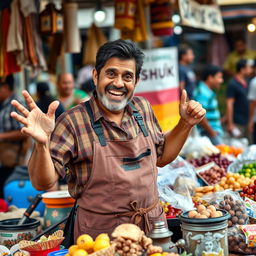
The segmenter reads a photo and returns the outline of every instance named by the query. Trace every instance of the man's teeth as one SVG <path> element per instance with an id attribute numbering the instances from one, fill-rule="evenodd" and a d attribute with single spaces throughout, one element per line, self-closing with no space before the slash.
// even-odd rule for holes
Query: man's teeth
<path id="1" fill-rule="evenodd" d="M 115 91 L 111 90 L 108 91 L 108 92 L 113 95 L 116 96 L 120 96 L 124 95 L 124 92 Z"/>

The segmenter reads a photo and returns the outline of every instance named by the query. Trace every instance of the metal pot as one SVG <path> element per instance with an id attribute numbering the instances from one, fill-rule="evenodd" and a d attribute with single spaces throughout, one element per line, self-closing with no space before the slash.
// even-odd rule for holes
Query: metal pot
<path id="1" fill-rule="evenodd" d="M 148 235 L 153 241 L 153 245 L 160 246 L 163 250 L 165 252 L 171 252 L 178 253 L 178 248 L 183 248 L 185 245 L 185 241 L 182 239 L 179 240 L 175 243 L 173 243 L 171 238 L 173 234 L 166 226 L 166 223 L 163 221 L 156 221 L 154 223 L 152 232 Z"/>

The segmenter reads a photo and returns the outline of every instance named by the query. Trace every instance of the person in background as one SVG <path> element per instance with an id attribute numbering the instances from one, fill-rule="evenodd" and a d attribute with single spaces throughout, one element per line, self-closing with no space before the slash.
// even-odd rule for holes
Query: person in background
<path id="1" fill-rule="evenodd" d="M 190 66 L 194 59 L 194 54 L 192 48 L 182 45 L 179 49 L 178 53 L 179 63 L 179 82 L 180 90 L 181 92 L 184 88 L 186 91 L 189 99 L 192 99 L 193 95 L 193 92 L 196 86 L 196 76 L 194 72 Z"/>
<path id="2" fill-rule="evenodd" d="M 234 50 L 228 55 L 224 64 L 224 70 L 225 72 L 229 77 L 233 77 L 235 75 L 236 71 L 236 65 L 239 60 L 244 59 L 249 59 L 254 60 L 256 57 L 256 51 L 249 49 L 246 46 L 246 41 L 242 38 L 237 38 L 234 42 Z"/>
<path id="3" fill-rule="evenodd" d="M 36 103 L 38 107 L 42 110 L 43 113 L 47 113 L 50 103 L 56 100 L 50 93 L 50 89 L 48 83 L 46 82 L 38 82 L 36 85 L 37 99 Z M 58 118 L 65 110 L 65 109 L 61 102 L 55 112 L 55 118 Z"/>
<path id="4" fill-rule="evenodd" d="M 217 145 L 222 143 L 223 133 L 223 129 L 221 123 L 221 119 L 220 112 L 218 108 L 218 103 L 216 95 L 216 90 L 220 88 L 220 86 L 223 82 L 223 72 L 221 68 L 217 66 L 213 65 L 207 65 L 204 69 L 202 73 L 202 81 L 200 81 L 197 87 L 194 92 L 194 100 L 199 102 L 206 111 L 206 115 L 204 119 L 200 122 L 199 126 L 199 130 L 201 135 L 208 136 L 213 144 Z"/>
<path id="5" fill-rule="evenodd" d="M 47 114 L 43 114 L 26 90 L 22 93 L 30 109 L 25 108 L 15 100 L 11 103 L 23 114 L 12 112 L 11 116 L 25 125 L 22 132 L 33 137 L 36 142 L 35 148 L 29 162 L 29 173 L 34 187 L 41 190 L 47 189 L 57 182 L 60 176 L 67 178 L 69 192 L 77 201 L 78 206 L 75 218 L 74 233 L 74 241 L 80 234 L 88 234 L 94 238 L 101 233 L 107 233 L 111 235 L 115 227 L 122 223 L 135 223 L 147 233 L 151 232 L 153 225 L 153 220 L 166 220 L 159 198 L 157 187 L 157 166 L 162 167 L 174 160 L 178 155 L 193 127 L 200 122 L 205 115 L 205 111 L 197 101 L 187 101 L 187 93 L 183 89 L 179 109 L 180 119 L 177 125 L 170 131 L 163 134 L 149 102 L 144 98 L 134 96 L 134 92 L 140 78 L 144 54 L 132 41 L 117 40 L 103 44 L 97 52 L 95 68 L 93 72 L 93 80 L 96 87 L 94 95 L 87 101 L 78 105 L 62 114 L 55 124 L 54 113 L 58 105 L 56 101 L 50 104 Z M 32 128 L 37 125 L 37 129 Z"/>
<path id="6" fill-rule="evenodd" d="M 251 80 L 249 84 L 248 101 L 249 99 L 249 116 L 248 129 L 252 136 L 252 141 L 250 141 L 254 144 L 256 144 L 256 110 L 255 112 L 256 104 L 256 60 L 254 60 L 254 76 Z"/>
<path id="7" fill-rule="evenodd" d="M 249 112 L 248 89 L 248 80 L 252 74 L 253 70 L 253 61 L 243 59 L 238 61 L 236 65 L 236 73 L 234 77 L 230 80 L 227 86 L 226 101 L 227 110 L 226 108 L 227 130 L 231 136 L 238 137 L 246 137 L 250 142 L 250 137 L 248 131 Z"/>
<path id="8" fill-rule="evenodd" d="M 18 99 L 14 92 L 14 79 L 13 75 L 9 75 L 5 78 L 1 78 L 0 81 L 0 197 L 3 197 L 3 190 L 4 184 L 6 180 L 13 171 L 16 166 L 26 165 L 26 155 L 30 145 L 29 142 L 28 136 L 21 132 L 20 130 L 23 126 L 21 123 L 11 118 L 10 113 L 16 109 L 11 105 L 11 101 L 15 99 L 16 100 Z"/>
<path id="9" fill-rule="evenodd" d="M 96 88 L 94 84 L 93 79 L 90 79 L 88 80 L 81 85 L 81 90 L 85 91 L 88 95 L 90 97 L 92 96 L 95 89 Z"/>
<path id="10" fill-rule="evenodd" d="M 63 73 L 58 76 L 57 81 L 57 86 L 58 98 L 63 105 L 66 110 L 71 108 L 84 101 L 88 99 L 88 95 L 83 91 L 79 89 L 75 88 L 74 79 L 72 74 L 68 73 Z"/>

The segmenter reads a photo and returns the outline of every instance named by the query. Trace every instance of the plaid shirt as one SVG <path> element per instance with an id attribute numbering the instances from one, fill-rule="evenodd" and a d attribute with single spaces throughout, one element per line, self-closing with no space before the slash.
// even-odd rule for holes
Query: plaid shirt
<path id="1" fill-rule="evenodd" d="M 11 101 L 14 99 L 18 100 L 17 99 L 15 96 L 16 95 L 12 95 L 3 102 L 0 105 L 0 133 L 3 133 L 16 130 L 19 130 L 24 126 L 10 116 L 10 114 L 12 111 L 16 111 L 17 112 L 16 108 L 11 105 Z"/>
<path id="2" fill-rule="evenodd" d="M 98 140 L 98 138 L 91 126 L 90 119 L 85 107 L 85 103 L 81 103 L 62 114 L 58 119 L 54 130 L 52 134 L 50 146 L 51 154 L 56 170 L 62 177 L 66 176 L 69 187 L 70 194 L 74 197 L 78 197 L 82 192 L 91 172 L 93 161 L 93 142 Z M 99 108 L 94 97 L 91 97 L 90 101 L 95 121 L 100 119 L 104 130 L 104 134 L 106 141 L 111 140 L 121 140 L 123 141 L 132 139 L 138 136 L 141 131 L 136 121 L 132 115 L 132 110 L 130 106 L 127 106 L 120 126 L 106 118 Z M 164 140 L 164 136 L 151 107 L 148 101 L 140 97 L 133 97 L 133 103 L 143 117 L 146 128 L 151 135 L 155 144 L 158 156 L 162 154 Z"/>

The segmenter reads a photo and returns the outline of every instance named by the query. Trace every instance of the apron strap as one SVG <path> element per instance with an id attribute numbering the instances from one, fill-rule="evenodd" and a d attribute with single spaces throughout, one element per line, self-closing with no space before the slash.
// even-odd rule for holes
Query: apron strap
<path id="1" fill-rule="evenodd" d="M 133 223 L 137 225 L 139 225 L 142 221 L 144 218 L 144 225 L 145 225 L 144 229 L 146 233 L 149 233 L 150 231 L 150 226 L 149 219 L 147 213 L 154 209 L 158 204 L 159 202 L 159 200 L 157 200 L 151 205 L 147 208 L 140 208 L 138 207 L 138 203 L 136 200 L 132 202 L 131 201 L 130 205 L 132 209 L 133 210 L 128 212 L 122 213 L 116 215 L 119 216 L 131 217 L 131 223 Z"/>
<path id="2" fill-rule="evenodd" d="M 98 138 L 101 145 L 102 146 L 106 146 L 106 141 L 104 135 L 104 131 L 102 125 L 99 120 L 98 120 L 94 122 L 93 114 L 92 109 L 88 100 L 87 102 L 86 100 L 85 105 L 85 106 L 90 117 L 90 120 L 92 127 L 96 134 Z"/>
<path id="3" fill-rule="evenodd" d="M 143 118 L 135 106 L 130 102 L 129 104 L 133 111 L 133 115 L 136 121 L 144 136 L 145 137 L 149 136 L 148 135 L 148 134 L 147 130 L 143 121 Z"/>

